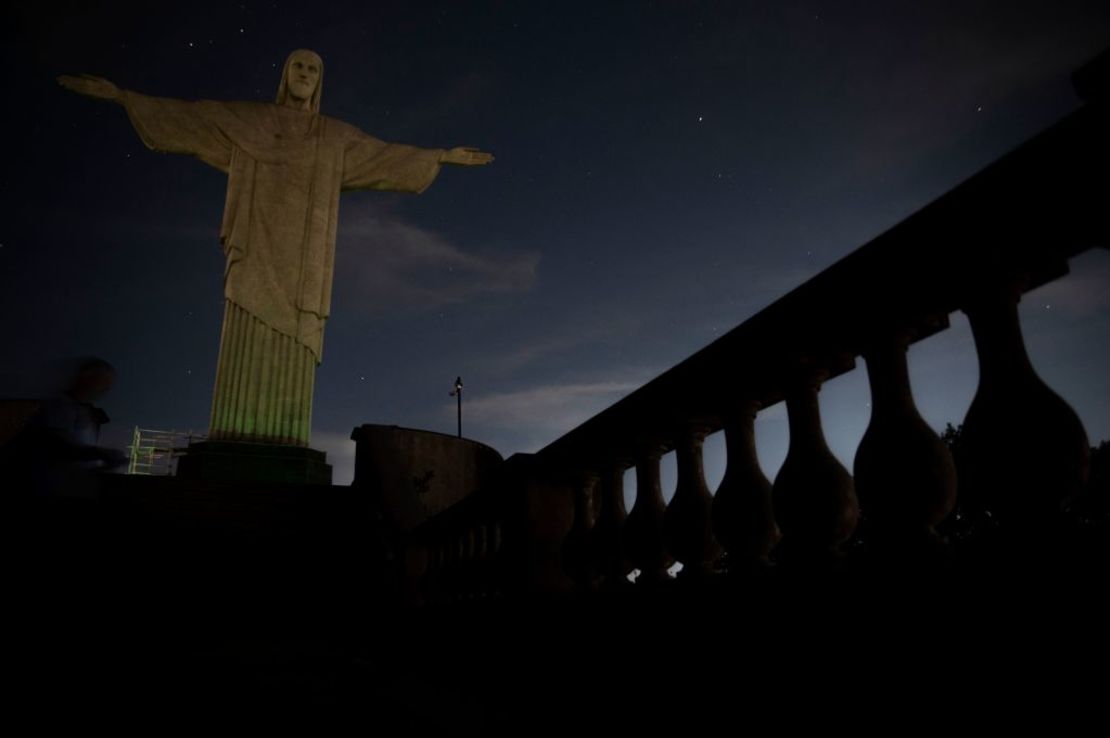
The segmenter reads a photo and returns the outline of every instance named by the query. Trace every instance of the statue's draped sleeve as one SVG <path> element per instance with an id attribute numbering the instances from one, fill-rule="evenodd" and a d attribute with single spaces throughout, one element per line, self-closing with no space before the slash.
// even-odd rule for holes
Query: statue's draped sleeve
<path id="1" fill-rule="evenodd" d="M 440 170 L 440 160 L 445 151 L 441 149 L 427 149 L 403 144 L 387 143 L 357 130 L 352 130 L 345 147 L 343 162 L 342 190 L 366 189 L 421 193 L 434 181 Z"/>
<path id="2" fill-rule="evenodd" d="M 234 117 L 225 104 L 212 101 L 190 101 L 148 96 L 125 90 L 119 99 L 145 146 L 157 151 L 192 155 L 225 173 L 229 172 L 234 144 L 227 132 L 228 122 Z"/>

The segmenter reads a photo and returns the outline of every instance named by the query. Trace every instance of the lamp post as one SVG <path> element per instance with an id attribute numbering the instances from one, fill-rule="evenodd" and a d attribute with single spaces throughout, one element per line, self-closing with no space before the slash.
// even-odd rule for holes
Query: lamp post
<path id="1" fill-rule="evenodd" d="M 457 429 L 458 437 L 462 439 L 462 413 L 461 402 L 462 398 L 463 384 L 460 377 L 457 377 L 455 381 L 454 389 L 449 395 L 457 397 Z"/>

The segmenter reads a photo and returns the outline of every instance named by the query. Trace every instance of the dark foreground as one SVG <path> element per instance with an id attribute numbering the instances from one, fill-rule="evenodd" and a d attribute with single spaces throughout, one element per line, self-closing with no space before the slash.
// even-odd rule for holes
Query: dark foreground
<path id="1" fill-rule="evenodd" d="M 878 727 L 901 731 L 917 726 L 1058 728 L 1103 717 L 1107 682 L 1106 527 L 1094 520 L 1036 540 L 996 540 L 979 550 L 966 544 L 942 564 L 867 566 L 865 557 L 819 570 L 771 570 L 544 600 L 507 597 L 406 611 L 395 602 L 388 540 L 358 513 L 362 503 L 344 493 L 308 504 L 277 506 L 243 493 L 238 508 L 216 505 L 220 489 L 175 495 L 173 480 L 161 480 L 161 498 L 133 494 L 133 487 L 102 498 L 27 505 L 7 519 L 12 549 L 7 621 L 11 704 L 34 725 L 133 725 L 156 729 L 194 723 L 215 726 L 232 715 L 256 723 L 305 718 L 317 726 L 337 721 L 363 730 L 544 733 L 605 728 L 678 730 L 695 734 L 759 727 L 811 726 L 836 732 Z"/>

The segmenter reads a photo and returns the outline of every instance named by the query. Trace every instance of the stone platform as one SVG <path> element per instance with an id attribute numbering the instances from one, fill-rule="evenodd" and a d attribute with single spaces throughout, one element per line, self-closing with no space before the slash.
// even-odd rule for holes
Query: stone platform
<path id="1" fill-rule="evenodd" d="M 264 483 L 282 483 L 316 485 L 330 485 L 332 477 L 332 468 L 326 461 L 325 452 L 302 447 L 266 444 L 217 441 L 204 441 L 189 445 L 187 453 L 178 461 L 176 476 L 182 479 L 214 481 Z"/>

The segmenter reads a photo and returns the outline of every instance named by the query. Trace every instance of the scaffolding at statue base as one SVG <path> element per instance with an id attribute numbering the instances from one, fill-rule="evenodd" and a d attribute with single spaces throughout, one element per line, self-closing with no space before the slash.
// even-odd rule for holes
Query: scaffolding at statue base
<path id="1" fill-rule="evenodd" d="M 178 458 L 184 454 L 190 444 L 207 439 L 205 435 L 186 431 L 146 429 L 135 426 L 132 437 L 132 441 L 128 448 L 129 457 L 128 474 L 169 476 L 175 474 Z"/>

